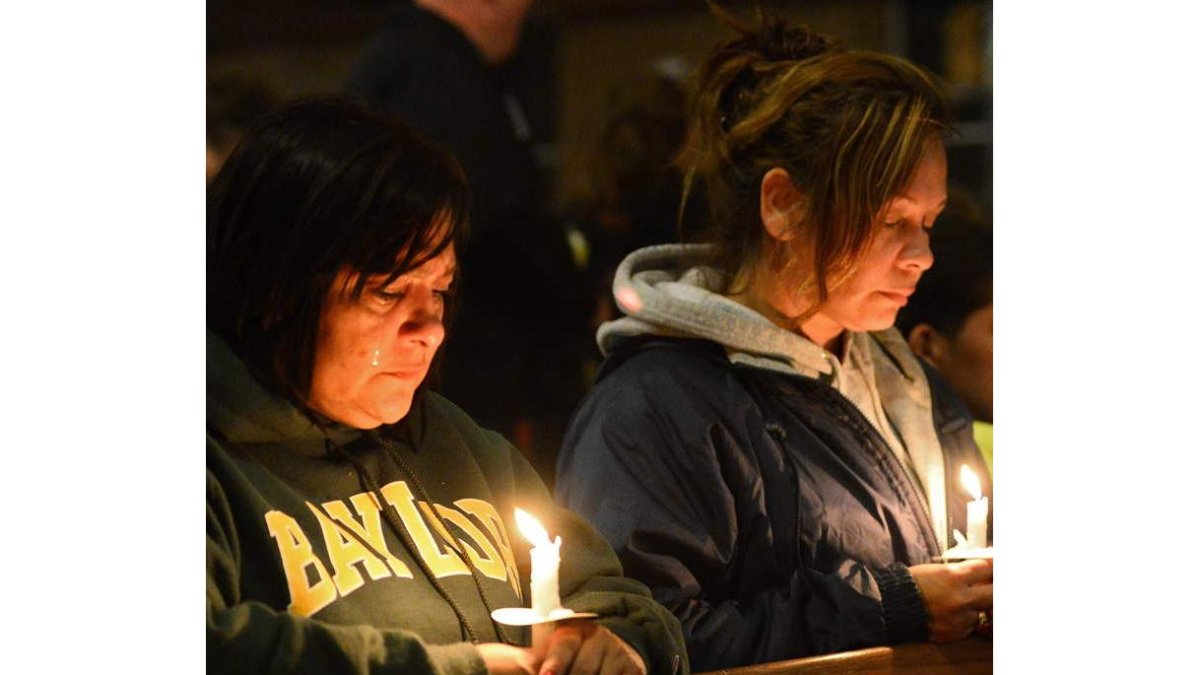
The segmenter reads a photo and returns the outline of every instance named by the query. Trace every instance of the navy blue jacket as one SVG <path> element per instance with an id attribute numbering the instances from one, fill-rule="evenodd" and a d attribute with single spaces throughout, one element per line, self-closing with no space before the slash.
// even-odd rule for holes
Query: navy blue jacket
<path id="1" fill-rule="evenodd" d="M 928 562 L 940 553 L 931 521 L 918 490 L 882 437 L 847 398 L 819 380 L 732 364 L 720 345 L 702 340 L 639 338 L 626 341 L 605 360 L 595 387 L 576 412 L 560 453 L 555 499 L 589 519 L 619 554 L 626 575 L 641 580 L 682 623 L 693 670 L 700 671 L 925 639 L 929 617 L 907 566 Z M 957 476 L 960 464 L 967 463 L 986 480 L 988 474 L 972 438 L 969 414 L 935 374 L 929 371 L 937 428 L 946 456 L 947 476 Z M 951 527 L 965 531 L 967 496 L 952 479 L 947 481 Z"/>

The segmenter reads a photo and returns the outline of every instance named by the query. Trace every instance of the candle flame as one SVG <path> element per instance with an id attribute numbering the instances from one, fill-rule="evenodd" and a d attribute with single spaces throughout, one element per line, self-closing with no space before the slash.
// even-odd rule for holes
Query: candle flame
<path id="1" fill-rule="evenodd" d="M 976 475 L 968 466 L 964 464 L 961 469 L 960 474 L 960 479 L 964 488 L 969 492 L 975 501 L 979 501 L 982 497 L 982 493 L 980 481 Z"/>
<path id="2" fill-rule="evenodd" d="M 515 508 L 515 517 L 518 529 L 525 538 L 535 546 L 548 545 L 550 542 L 547 532 L 536 518 L 530 514 L 519 508 Z"/>

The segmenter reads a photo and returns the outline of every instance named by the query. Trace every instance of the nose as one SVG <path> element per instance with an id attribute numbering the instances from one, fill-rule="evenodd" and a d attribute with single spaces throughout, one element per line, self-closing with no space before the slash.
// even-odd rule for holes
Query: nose
<path id="1" fill-rule="evenodd" d="M 916 232 L 911 236 L 907 240 L 901 254 L 901 267 L 922 273 L 926 271 L 932 266 L 934 259 L 929 243 L 929 232 L 922 227 L 918 227 Z"/>
<path id="2" fill-rule="evenodd" d="M 400 326 L 400 336 L 404 339 L 421 344 L 427 347 L 435 348 L 443 342 L 445 335 L 445 328 L 443 322 L 443 313 L 440 299 L 434 298 L 431 302 L 423 303 L 421 307 L 415 309 Z"/>

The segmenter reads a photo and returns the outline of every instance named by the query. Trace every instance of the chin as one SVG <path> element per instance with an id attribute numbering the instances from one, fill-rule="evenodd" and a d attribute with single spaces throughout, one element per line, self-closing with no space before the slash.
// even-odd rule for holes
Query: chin
<path id="1" fill-rule="evenodd" d="M 390 401 L 388 405 L 381 407 L 380 412 L 378 416 L 382 424 L 395 424 L 404 418 L 411 410 L 412 399 L 408 398 L 401 404 L 396 401 Z"/>
<path id="2" fill-rule="evenodd" d="M 898 310 L 886 310 L 871 318 L 864 322 L 867 326 L 866 330 L 871 331 L 881 331 L 886 330 L 894 326 L 898 315 Z"/>
<path id="3" fill-rule="evenodd" d="M 845 327 L 849 330 L 862 333 L 888 330 L 895 325 L 895 314 L 888 317 L 866 318 Z"/>

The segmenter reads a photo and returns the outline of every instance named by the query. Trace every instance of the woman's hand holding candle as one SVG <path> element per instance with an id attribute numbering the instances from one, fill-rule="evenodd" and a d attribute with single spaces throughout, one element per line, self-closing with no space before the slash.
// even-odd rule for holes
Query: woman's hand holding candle
<path id="1" fill-rule="evenodd" d="M 646 675 L 644 660 L 633 648 L 607 629 L 588 620 L 566 620 L 533 624 L 533 648 L 527 649 L 495 644 L 485 644 L 478 647 L 489 672 L 500 675 Z M 546 618 L 563 611 L 558 586 L 561 538 L 551 541 L 546 530 L 535 517 L 519 508 L 515 512 L 516 527 L 532 545 L 530 581 L 531 610 L 537 617 Z"/>
<path id="2" fill-rule="evenodd" d="M 539 675 L 589 675 L 599 673 L 619 675 L 645 675 L 647 671 L 643 660 L 637 651 L 606 628 L 588 620 L 560 621 L 548 638 L 546 657 L 538 671 Z"/>
<path id="3" fill-rule="evenodd" d="M 980 612 L 991 612 L 993 597 L 993 564 L 991 559 L 974 559 L 962 562 L 945 564 L 925 564 L 908 568 L 920 591 L 930 617 L 929 639 L 934 642 L 948 642 L 966 638 L 980 626 Z"/>
<path id="4" fill-rule="evenodd" d="M 541 660 L 533 649 L 497 643 L 479 644 L 477 648 L 489 673 L 495 675 L 596 675 L 601 673 L 619 675 L 646 675 L 646 667 L 639 653 L 609 630 L 591 621 L 579 620 L 558 622 L 548 639 L 546 657 Z"/>
<path id="5" fill-rule="evenodd" d="M 538 659 L 532 649 L 497 643 L 484 643 L 476 646 L 485 664 L 488 673 L 492 675 L 538 675 Z"/>

